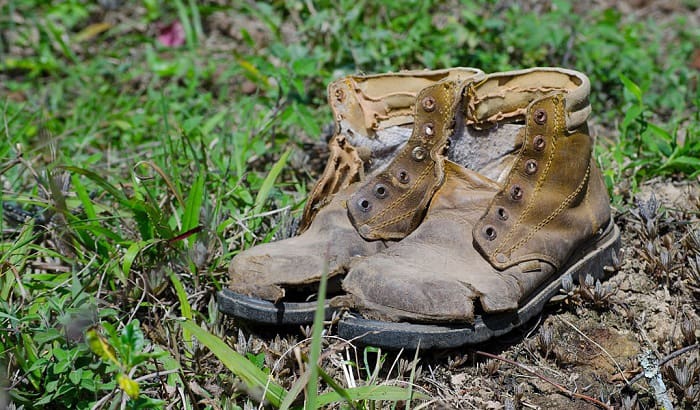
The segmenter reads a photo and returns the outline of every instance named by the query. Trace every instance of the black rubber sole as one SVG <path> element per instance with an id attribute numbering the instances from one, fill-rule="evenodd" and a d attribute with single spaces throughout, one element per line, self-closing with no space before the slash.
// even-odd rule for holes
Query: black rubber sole
<path id="1" fill-rule="evenodd" d="M 313 323 L 317 302 L 283 302 L 273 303 L 269 301 L 251 297 L 237 293 L 229 289 L 223 289 L 217 293 L 218 310 L 223 313 L 247 320 L 260 323 L 272 325 L 300 325 Z M 330 320 L 336 309 L 330 307 L 326 302 L 325 313 L 326 320 Z"/>
<path id="2" fill-rule="evenodd" d="M 557 276 L 534 292 L 528 301 L 516 311 L 511 313 L 477 317 L 473 325 L 440 325 L 418 324 L 403 322 L 387 322 L 365 319 L 353 313 L 346 314 L 341 320 L 338 327 L 338 334 L 341 338 L 358 342 L 363 344 L 390 349 L 418 349 L 424 350 L 452 348 L 481 343 L 495 337 L 505 334 L 529 321 L 543 310 L 545 304 L 560 291 L 563 277 L 570 274 L 575 281 L 580 275 L 589 273 L 595 276 L 602 276 L 605 266 L 612 266 L 613 253 L 617 253 L 620 246 L 620 229 L 611 221 L 605 232 L 591 245 L 572 258 L 574 262 Z"/>

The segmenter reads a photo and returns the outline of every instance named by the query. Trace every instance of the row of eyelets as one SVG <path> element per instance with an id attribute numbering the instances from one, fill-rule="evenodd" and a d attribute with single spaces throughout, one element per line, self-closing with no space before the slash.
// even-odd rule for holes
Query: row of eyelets
<path id="1" fill-rule="evenodd" d="M 514 201 L 521 201 L 524 195 L 524 191 L 521 186 L 517 184 L 513 184 L 510 188 L 509 193 L 510 199 Z M 547 119 L 547 114 L 545 110 L 541 109 L 536 109 L 533 115 L 533 119 L 537 124 L 542 125 L 546 123 Z M 496 229 L 490 225 L 486 225 L 481 232 L 488 241 L 492 241 L 496 239 L 497 235 Z M 530 159 L 525 162 L 525 174 L 532 175 L 536 173 L 538 169 L 538 162 L 534 159 Z M 546 139 L 541 135 L 536 135 L 533 140 L 533 147 L 535 151 L 543 151 L 546 145 Z M 496 209 L 496 217 L 502 221 L 509 220 L 509 214 L 503 206 Z M 506 255 L 502 253 L 498 253 L 495 260 L 499 263 L 505 263 L 507 259 Z"/>
<path id="2" fill-rule="evenodd" d="M 510 187 L 510 198 L 515 201 L 519 201 L 523 198 L 524 192 L 522 188 L 519 185 L 515 184 Z M 546 141 L 543 135 L 536 135 L 533 140 L 533 147 L 535 151 L 543 151 L 546 145 Z M 538 168 L 538 162 L 534 159 L 530 159 L 525 162 L 525 173 L 528 175 L 532 175 L 536 173 Z M 537 124 L 542 125 L 547 121 L 547 114 L 545 110 L 541 109 L 537 109 L 534 113 L 533 118 Z"/>
<path id="3" fill-rule="evenodd" d="M 431 96 L 427 96 L 421 100 L 422 109 L 426 112 L 431 112 L 435 110 L 436 106 L 436 102 L 435 98 Z M 424 147 L 418 146 L 412 149 L 411 155 L 414 161 L 419 162 L 423 161 L 427 156 L 427 152 Z M 387 187 L 381 183 L 374 186 L 374 196 L 379 199 L 386 198 L 389 193 Z M 369 212 L 372 208 L 371 202 L 365 198 L 358 199 L 357 205 L 362 212 Z M 435 133 L 434 125 L 431 121 L 424 125 L 422 130 L 425 137 L 432 137 Z M 399 183 L 406 184 L 410 181 L 410 175 L 406 170 L 401 169 L 398 174 Z M 335 95 L 336 99 L 342 102 L 345 96 L 343 89 L 335 89 Z M 495 231 L 492 227 L 491 231 L 495 239 Z"/>

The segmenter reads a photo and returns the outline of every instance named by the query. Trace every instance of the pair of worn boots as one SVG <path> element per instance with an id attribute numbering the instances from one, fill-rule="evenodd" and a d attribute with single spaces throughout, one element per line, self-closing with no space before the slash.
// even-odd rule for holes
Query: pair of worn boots
<path id="1" fill-rule="evenodd" d="M 324 272 L 329 278 L 328 316 L 338 309 L 345 310 L 338 327 L 339 336 L 389 348 L 443 348 L 478 343 L 507 332 L 534 317 L 560 288 L 564 276 L 601 275 L 619 247 L 619 231 L 612 221 L 608 195 L 592 153 L 593 141 L 587 130 L 590 83 L 584 73 L 556 68 L 539 68 L 490 74 L 469 67 L 434 71 L 415 71 L 343 78 L 329 85 L 328 94 L 337 127 L 329 144 L 330 158 L 324 173 L 309 195 L 298 236 L 254 247 L 237 255 L 230 264 L 231 286 L 217 295 L 221 311 L 261 323 L 292 324 L 311 323 L 316 302 L 310 300 Z"/>

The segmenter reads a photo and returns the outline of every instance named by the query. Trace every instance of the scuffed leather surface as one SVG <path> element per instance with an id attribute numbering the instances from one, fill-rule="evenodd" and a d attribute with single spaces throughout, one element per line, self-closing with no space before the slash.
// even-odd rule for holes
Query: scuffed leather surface
<path id="1" fill-rule="evenodd" d="M 300 233 L 307 230 L 319 209 L 326 205 L 331 199 L 334 194 L 354 183 L 361 181 L 364 177 L 364 166 L 359 154 L 355 148 L 347 142 L 344 135 L 334 135 L 328 144 L 329 150 L 329 158 L 324 171 L 320 179 L 312 189 L 305 205 L 299 228 Z"/>
<path id="2" fill-rule="evenodd" d="M 317 283 L 323 272 L 327 270 L 329 278 L 346 272 L 353 260 L 376 253 L 386 247 L 382 242 L 370 242 L 363 240 L 349 222 L 344 204 L 349 194 L 355 189 L 351 186 L 337 194 L 329 204 L 319 211 L 313 224 L 302 234 L 289 239 L 259 245 L 242 252 L 234 257 L 229 267 L 230 281 L 229 287 L 235 292 L 276 302 L 285 297 L 285 287 Z"/>
<path id="3" fill-rule="evenodd" d="M 481 216 L 485 207 L 500 188 L 497 183 L 447 161 L 446 166 L 446 181 L 436 194 L 425 219 L 417 229 L 404 239 L 384 251 L 363 260 L 353 267 L 343 282 L 343 289 L 352 296 L 345 301 L 369 318 L 396 321 L 405 320 L 423 322 L 474 322 L 475 302 L 480 300 L 493 310 L 515 309 L 522 293 L 517 281 L 512 276 L 498 274 L 472 246 L 471 228 Z"/>

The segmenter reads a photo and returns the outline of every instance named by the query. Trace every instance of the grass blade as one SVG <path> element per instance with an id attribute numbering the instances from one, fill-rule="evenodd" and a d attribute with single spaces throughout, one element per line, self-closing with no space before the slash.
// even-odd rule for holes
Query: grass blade
<path id="1" fill-rule="evenodd" d="M 224 365 L 247 384 L 250 388 L 264 390 L 265 394 L 264 398 L 269 401 L 272 406 L 279 407 L 286 396 L 287 392 L 283 387 L 273 381 L 272 378 L 261 370 L 246 358 L 231 348 L 221 339 L 200 327 L 190 320 L 186 320 L 180 324 L 215 354 Z"/>
<path id="2" fill-rule="evenodd" d="M 122 270 L 124 277 L 121 279 L 125 286 L 127 284 L 127 280 L 130 275 L 131 267 L 136 258 L 141 251 L 152 242 L 150 241 L 138 241 L 131 244 L 125 253 L 122 264 Z"/>
<path id="3" fill-rule="evenodd" d="M 295 381 L 285 397 L 279 408 L 281 410 L 288 410 L 294 402 L 308 382 L 311 372 L 309 368 L 307 371 L 303 373 L 299 379 Z"/>
<path id="4" fill-rule="evenodd" d="M 335 392 L 339 394 L 339 396 L 349 404 L 351 408 L 355 409 L 357 407 L 352 398 L 348 393 L 346 389 L 341 386 L 329 375 L 319 366 L 316 367 L 321 377 Z"/>
<path id="5" fill-rule="evenodd" d="M 203 173 L 200 173 L 193 184 L 187 197 L 182 224 L 182 230 L 187 231 L 197 226 L 199 222 L 200 209 L 204 199 L 204 188 L 205 178 Z M 191 237 L 193 240 L 194 236 Z"/>
<path id="6" fill-rule="evenodd" d="M 416 349 L 413 362 L 409 379 L 408 397 L 407 398 L 406 410 L 410 410 L 414 392 L 413 391 L 413 385 L 415 378 L 415 373 L 418 361 L 419 354 L 420 348 L 420 340 Z"/>
<path id="7" fill-rule="evenodd" d="M 319 285 L 317 306 L 315 311 L 312 334 L 312 339 L 309 363 L 311 367 L 311 374 L 307 389 L 307 395 L 306 408 L 314 409 L 318 408 L 316 403 L 318 392 L 318 385 L 319 369 L 318 365 L 321 348 L 322 334 L 325 309 L 325 302 L 328 266 L 326 261 Z M 290 152 L 289 150 L 285 155 Z"/>
<path id="8" fill-rule="evenodd" d="M 410 393 L 408 389 L 398 386 L 376 385 L 362 386 L 345 389 L 345 391 L 350 398 L 355 401 L 367 400 L 400 401 L 406 400 Z M 316 403 L 317 408 L 343 400 L 339 392 L 333 391 L 318 396 Z M 413 393 L 413 399 L 427 399 L 428 397 L 419 393 Z"/>
<path id="9" fill-rule="evenodd" d="M 253 214 L 259 214 L 268 198 L 277 178 L 285 166 L 288 158 L 291 153 L 291 149 L 287 149 L 277 162 L 273 166 L 263 182 L 256 197 L 253 210 Z"/>
<path id="10" fill-rule="evenodd" d="M 169 277 L 172 283 L 176 293 L 180 306 L 181 316 L 188 320 L 192 320 L 192 311 L 191 306 L 187 298 L 187 293 L 182 283 L 175 273 L 171 269 L 169 272 Z M 191 347 L 191 336 L 190 332 L 183 328 L 183 336 L 188 347 Z"/>

